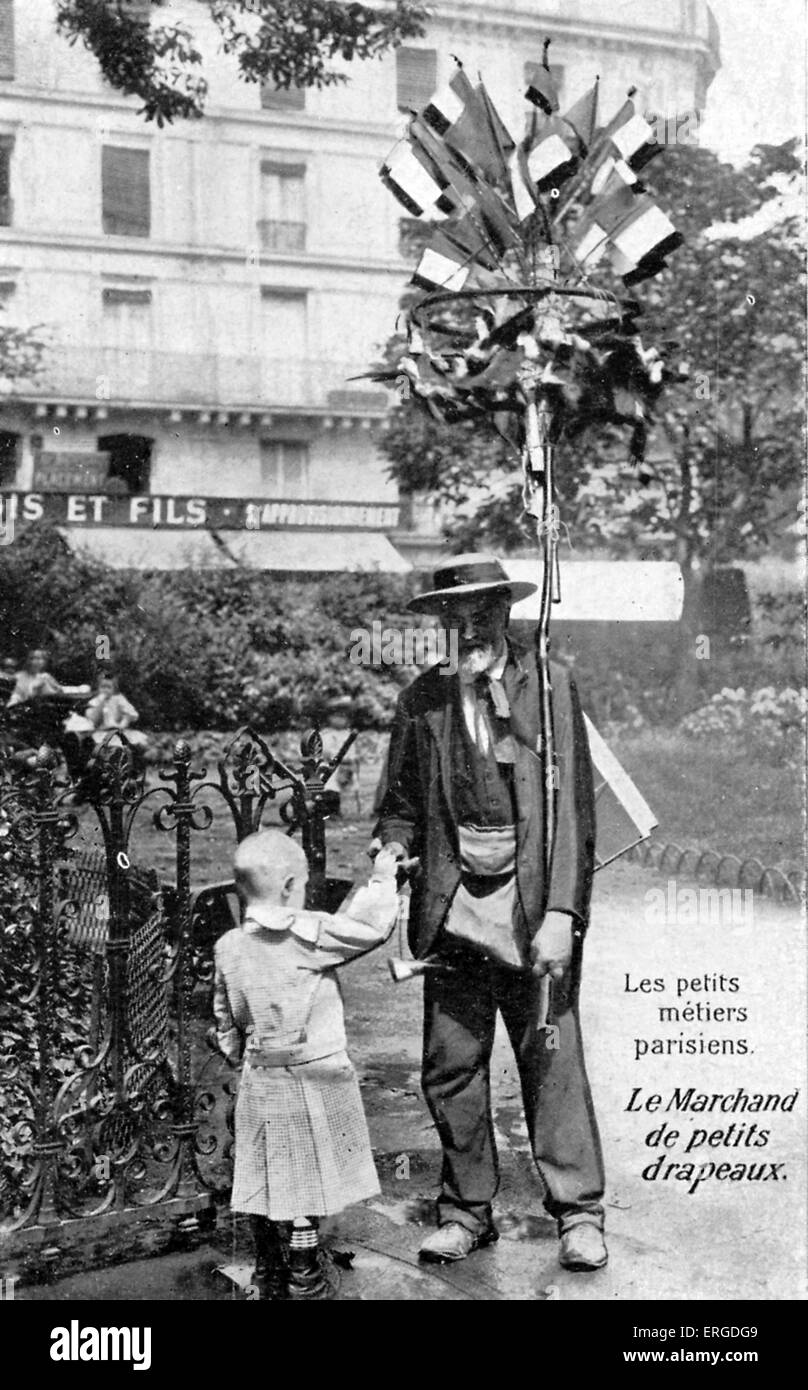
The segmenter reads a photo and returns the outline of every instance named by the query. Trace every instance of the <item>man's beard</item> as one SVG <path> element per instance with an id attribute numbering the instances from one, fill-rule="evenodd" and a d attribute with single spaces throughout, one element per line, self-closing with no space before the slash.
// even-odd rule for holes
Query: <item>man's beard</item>
<path id="1" fill-rule="evenodd" d="M 481 646 L 476 646 L 465 651 L 458 658 L 458 672 L 461 682 L 469 682 L 481 675 L 496 661 L 497 652 L 492 643 Z"/>

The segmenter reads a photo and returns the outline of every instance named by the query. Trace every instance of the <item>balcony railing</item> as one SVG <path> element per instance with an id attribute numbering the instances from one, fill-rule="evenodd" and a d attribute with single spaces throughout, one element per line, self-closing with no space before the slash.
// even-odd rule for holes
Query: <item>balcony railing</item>
<path id="1" fill-rule="evenodd" d="M 387 406 L 387 393 L 372 384 L 352 380 L 368 370 L 368 364 L 327 359 L 299 359 L 126 349 L 83 345 L 50 352 L 41 376 L 26 389 L 25 397 L 70 400 L 100 404 L 165 405 L 219 408 L 238 407 L 268 410 L 280 407 L 345 412 L 349 392 L 352 412 L 382 413 Z"/>
<path id="2" fill-rule="evenodd" d="M 273 220 L 259 220 L 257 225 L 261 249 L 281 253 L 304 251 L 306 247 L 306 226 L 304 222 Z"/>

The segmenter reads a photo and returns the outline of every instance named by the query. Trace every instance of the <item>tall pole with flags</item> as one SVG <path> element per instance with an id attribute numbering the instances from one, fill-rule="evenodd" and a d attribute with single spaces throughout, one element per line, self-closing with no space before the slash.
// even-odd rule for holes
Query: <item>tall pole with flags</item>
<path id="1" fill-rule="evenodd" d="M 648 421 L 667 374 L 657 350 L 644 348 L 636 325 L 641 306 L 624 291 L 666 268 L 666 256 L 682 242 L 681 235 L 638 177 L 643 168 L 662 149 L 655 141 L 655 128 L 637 108 L 634 88 L 611 122 L 598 126 L 598 78 L 562 117 L 548 58 L 549 39 L 525 96 L 533 109 L 527 135 L 519 144 L 511 137 L 482 81 L 472 84 L 459 61 L 452 77 L 410 121 L 409 128 L 380 169 L 381 179 L 407 211 L 431 230 L 412 279 L 426 293 L 409 314 L 406 351 L 394 367 L 370 373 L 374 380 L 408 379 L 410 399 L 439 421 L 491 421 L 501 434 L 503 416 L 522 465 L 524 509 L 535 520 L 540 554 L 540 605 L 536 636 L 544 778 L 544 858 L 549 881 L 556 825 L 556 770 L 549 654 L 552 604 L 560 598 L 558 556 L 559 517 L 555 481 L 557 444 L 571 418 L 629 429 L 631 460 L 642 463 Z"/>

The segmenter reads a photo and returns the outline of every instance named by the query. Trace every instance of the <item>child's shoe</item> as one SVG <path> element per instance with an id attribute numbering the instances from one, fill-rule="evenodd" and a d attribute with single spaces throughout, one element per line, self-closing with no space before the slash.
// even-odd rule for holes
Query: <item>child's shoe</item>
<path id="1" fill-rule="evenodd" d="M 288 1249 L 287 1282 L 287 1297 L 291 1300 L 325 1300 L 335 1297 L 339 1284 L 339 1278 L 337 1270 L 320 1249 L 317 1229 L 307 1219 L 298 1219 L 293 1222 L 291 1237 Z"/>
<path id="2" fill-rule="evenodd" d="M 259 1292 L 259 1301 L 274 1301 L 286 1299 L 287 1275 L 287 1261 L 285 1245 L 278 1225 L 259 1215 L 251 1218 L 255 1249 L 255 1259 L 254 1282 Z"/>

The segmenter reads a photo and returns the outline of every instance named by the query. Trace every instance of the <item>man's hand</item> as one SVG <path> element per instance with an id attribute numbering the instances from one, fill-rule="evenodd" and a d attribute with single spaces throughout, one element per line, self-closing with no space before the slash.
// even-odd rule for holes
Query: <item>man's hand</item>
<path id="1" fill-rule="evenodd" d="M 532 972 L 538 979 L 546 974 L 555 980 L 560 980 L 569 966 L 572 958 L 574 934 L 574 921 L 571 915 L 557 911 L 549 911 L 545 916 L 542 924 L 531 946 L 531 960 Z"/>

